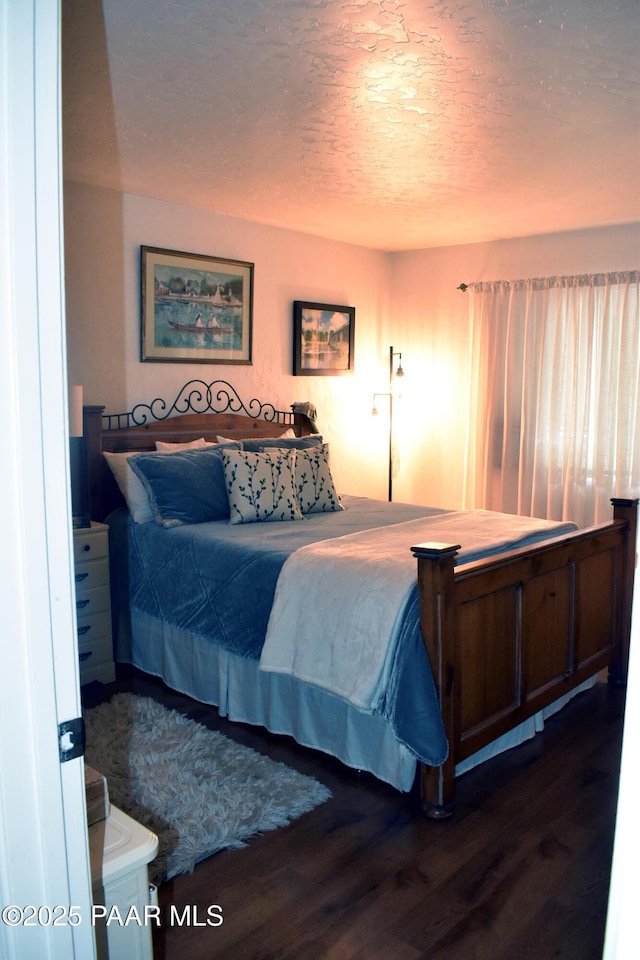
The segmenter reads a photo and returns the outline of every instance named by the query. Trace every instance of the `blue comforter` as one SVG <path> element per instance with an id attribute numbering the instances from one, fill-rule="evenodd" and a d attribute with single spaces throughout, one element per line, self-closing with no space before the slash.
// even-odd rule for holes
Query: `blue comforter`
<path id="1" fill-rule="evenodd" d="M 153 523 L 135 524 L 124 509 L 111 515 L 108 521 L 111 528 L 112 581 L 115 604 L 132 608 L 204 638 L 234 654 L 257 661 L 261 653 L 279 573 L 287 557 L 300 546 L 365 530 L 440 514 L 440 510 L 357 497 L 344 497 L 345 511 L 307 515 L 303 521 L 231 525 L 226 521 L 180 526 L 167 530 Z M 425 763 L 440 765 L 447 756 L 447 747 L 437 697 L 419 627 L 418 587 L 405 608 L 402 631 L 385 696 L 379 710 L 391 725 L 397 738 Z"/>

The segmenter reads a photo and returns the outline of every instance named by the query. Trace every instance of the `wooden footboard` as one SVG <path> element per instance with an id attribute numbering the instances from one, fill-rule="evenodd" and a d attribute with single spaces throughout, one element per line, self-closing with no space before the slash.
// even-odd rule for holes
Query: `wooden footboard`
<path id="1" fill-rule="evenodd" d="M 529 548 L 455 567 L 458 545 L 422 544 L 411 548 L 418 561 L 422 635 L 430 660 L 450 749 L 447 761 L 441 767 L 422 766 L 422 801 L 425 814 L 436 819 L 448 816 L 453 811 L 455 765 L 608 666 L 610 682 L 624 685 L 627 673 L 637 530 L 637 500 L 615 500 L 613 521 Z"/>

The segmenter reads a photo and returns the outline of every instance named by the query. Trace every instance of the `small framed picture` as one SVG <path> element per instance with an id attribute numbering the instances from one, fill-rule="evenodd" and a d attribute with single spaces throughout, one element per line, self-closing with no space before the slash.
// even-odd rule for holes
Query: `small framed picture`
<path id="1" fill-rule="evenodd" d="M 141 246 L 141 361 L 195 362 L 237 364 L 252 364 L 252 331 L 253 263 Z"/>
<path id="2" fill-rule="evenodd" d="M 293 364 L 293 374 L 299 376 L 331 376 L 348 374 L 353 371 L 354 355 L 355 307 L 299 301 L 294 301 L 293 307 L 294 335 Z"/>

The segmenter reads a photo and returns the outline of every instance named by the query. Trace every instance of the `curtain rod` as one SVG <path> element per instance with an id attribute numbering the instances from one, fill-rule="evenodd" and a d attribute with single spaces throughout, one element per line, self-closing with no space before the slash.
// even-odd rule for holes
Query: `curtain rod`
<path id="1" fill-rule="evenodd" d="M 518 286 L 524 284 L 536 285 L 541 284 L 546 284 L 556 287 L 590 285 L 603 286 L 609 283 L 639 282 L 640 276 L 640 271 L 635 270 L 619 271 L 540 278 L 498 281 L 481 281 L 471 284 L 461 282 L 456 289 L 464 293 L 470 290 L 481 290 L 486 282 L 487 286 L 498 284 L 506 286 Z"/>

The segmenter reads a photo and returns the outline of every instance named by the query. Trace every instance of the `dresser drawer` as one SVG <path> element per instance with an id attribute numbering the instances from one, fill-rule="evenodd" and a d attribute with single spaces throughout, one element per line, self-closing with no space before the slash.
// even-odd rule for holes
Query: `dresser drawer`
<path id="1" fill-rule="evenodd" d="M 81 685 L 92 682 L 111 683 L 115 678 L 110 601 L 109 530 L 107 525 L 92 522 L 91 527 L 74 529 L 73 534 L 75 569 L 75 589 L 78 651 L 80 679 Z"/>
<path id="2" fill-rule="evenodd" d="M 74 556 L 76 563 L 85 560 L 103 557 L 108 557 L 109 544 L 108 539 L 108 528 L 103 528 L 99 530 L 94 530 L 88 527 L 86 531 L 76 529 L 73 536 Z"/>
<path id="3" fill-rule="evenodd" d="M 115 679 L 115 667 L 109 638 L 103 637 L 96 643 L 89 643 L 80 646 L 78 654 L 79 659 L 80 681 L 81 685 L 95 681 L 103 683 L 112 683 Z"/>
<path id="4" fill-rule="evenodd" d="M 90 588 L 84 589 L 81 591 L 76 591 L 76 611 L 78 617 L 90 615 L 110 608 L 110 594 L 109 583 Z"/>
<path id="5" fill-rule="evenodd" d="M 100 586 L 109 586 L 109 563 L 108 556 L 93 560 L 87 560 L 86 562 L 76 563 L 75 570 L 75 577 L 76 597 L 82 597 L 87 590 Z"/>
<path id="6" fill-rule="evenodd" d="M 111 613 L 109 609 L 102 609 L 104 610 L 85 614 L 81 612 L 77 615 L 77 632 L 79 642 L 87 641 L 97 636 L 107 635 L 110 642 L 112 637 L 111 628 Z"/>
<path id="7" fill-rule="evenodd" d="M 85 638 L 79 638 L 78 647 L 78 653 L 81 669 L 99 662 L 111 661 L 113 657 L 112 643 L 111 634 L 103 634 Z"/>

